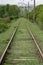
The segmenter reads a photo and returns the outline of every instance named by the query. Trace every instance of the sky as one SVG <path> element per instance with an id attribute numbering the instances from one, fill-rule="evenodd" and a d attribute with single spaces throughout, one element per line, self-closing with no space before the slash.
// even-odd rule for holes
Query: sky
<path id="1" fill-rule="evenodd" d="M 0 4 L 14 4 L 21 5 L 18 3 L 23 2 L 26 4 L 29 2 L 29 4 L 32 4 L 33 5 L 34 0 L 23 0 L 25 1 L 21 0 L 0 0 Z M 43 4 L 43 0 L 36 0 L 36 5 Z"/>

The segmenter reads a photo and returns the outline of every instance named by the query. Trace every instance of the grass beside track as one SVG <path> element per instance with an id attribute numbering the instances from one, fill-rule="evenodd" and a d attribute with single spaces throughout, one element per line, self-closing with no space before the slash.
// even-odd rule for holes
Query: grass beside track
<path id="1" fill-rule="evenodd" d="M 4 32 L 0 34 L 0 58 L 5 49 L 7 44 L 11 37 L 15 27 L 17 26 L 17 23 L 14 19 L 9 25 L 11 26 Z"/>
<path id="2" fill-rule="evenodd" d="M 20 24 L 15 36 L 15 39 L 14 37 L 13 41 L 11 45 L 11 47 L 8 51 L 8 55 L 7 53 L 6 59 L 3 65 L 43 65 L 43 63 L 40 59 L 38 55 L 37 50 L 34 44 L 32 39 L 29 34 L 25 25 L 25 21 L 27 20 L 21 19 L 17 20 L 22 22 L 20 23 L 22 24 Z"/>

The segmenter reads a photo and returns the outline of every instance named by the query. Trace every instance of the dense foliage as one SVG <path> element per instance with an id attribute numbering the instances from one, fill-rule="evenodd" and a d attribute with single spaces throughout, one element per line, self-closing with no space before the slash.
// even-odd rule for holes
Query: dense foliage
<path id="1" fill-rule="evenodd" d="M 5 5 L 0 6 L 0 33 L 4 31 L 8 28 L 8 23 L 12 22 L 10 21 L 17 18 L 18 18 L 19 11 L 19 7 L 15 5 L 11 5 L 7 4 L 8 5 L 3 6 Z"/>
<path id="2" fill-rule="evenodd" d="M 35 21 L 43 30 L 43 5 L 40 5 L 36 7 L 35 10 L 35 14 L 36 16 L 35 17 L 36 21 Z M 33 9 L 31 13 L 30 11 L 30 19 L 33 21 L 34 10 Z"/>
<path id="3" fill-rule="evenodd" d="M 7 4 L 6 6 L 0 6 L 0 17 L 4 18 L 5 17 L 15 18 L 18 17 L 19 11 L 19 7 L 15 5 L 11 5 Z"/>

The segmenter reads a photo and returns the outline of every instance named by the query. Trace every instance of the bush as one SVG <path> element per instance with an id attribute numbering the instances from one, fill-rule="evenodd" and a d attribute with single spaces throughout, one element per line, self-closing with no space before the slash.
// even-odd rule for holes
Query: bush
<path id="1" fill-rule="evenodd" d="M 8 27 L 9 20 L 7 19 L 9 18 L 0 18 L 0 33 L 4 32 Z"/>
<path id="2" fill-rule="evenodd" d="M 14 16 L 11 16 L 9 17 L 11 21 L 12 20 L 14 19 Z"/>
<path id="3" fill-rule="evenodd" d="M 8 27 L 7 26 L 5 23 L 0 23 L 0 33 L 4 32 Z"/>

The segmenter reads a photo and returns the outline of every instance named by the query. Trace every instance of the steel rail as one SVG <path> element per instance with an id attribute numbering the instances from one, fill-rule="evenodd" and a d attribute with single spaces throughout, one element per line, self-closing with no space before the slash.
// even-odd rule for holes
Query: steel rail
<path id="1" fill-rule="evenodd" d="M 40 57 L 43 62 L 43 54 L 38 44 L 38 43 L 35 38 L 31 30 L 27 25 L 26 23 L 25 23 L 28 31 L 33 40 L 38 51 Z"/>
<path id="2" fill-rule="evenodd" d="M 4 59 L 8 49 L 10 46 L 13 39 L 14 38 L 17 31 L 18 27 L 20 23 L 21 22 L 19 22 L 12 35 L 11 38 L 8 43 L 0 59 L 0 65 L 3 63 Z"/>

